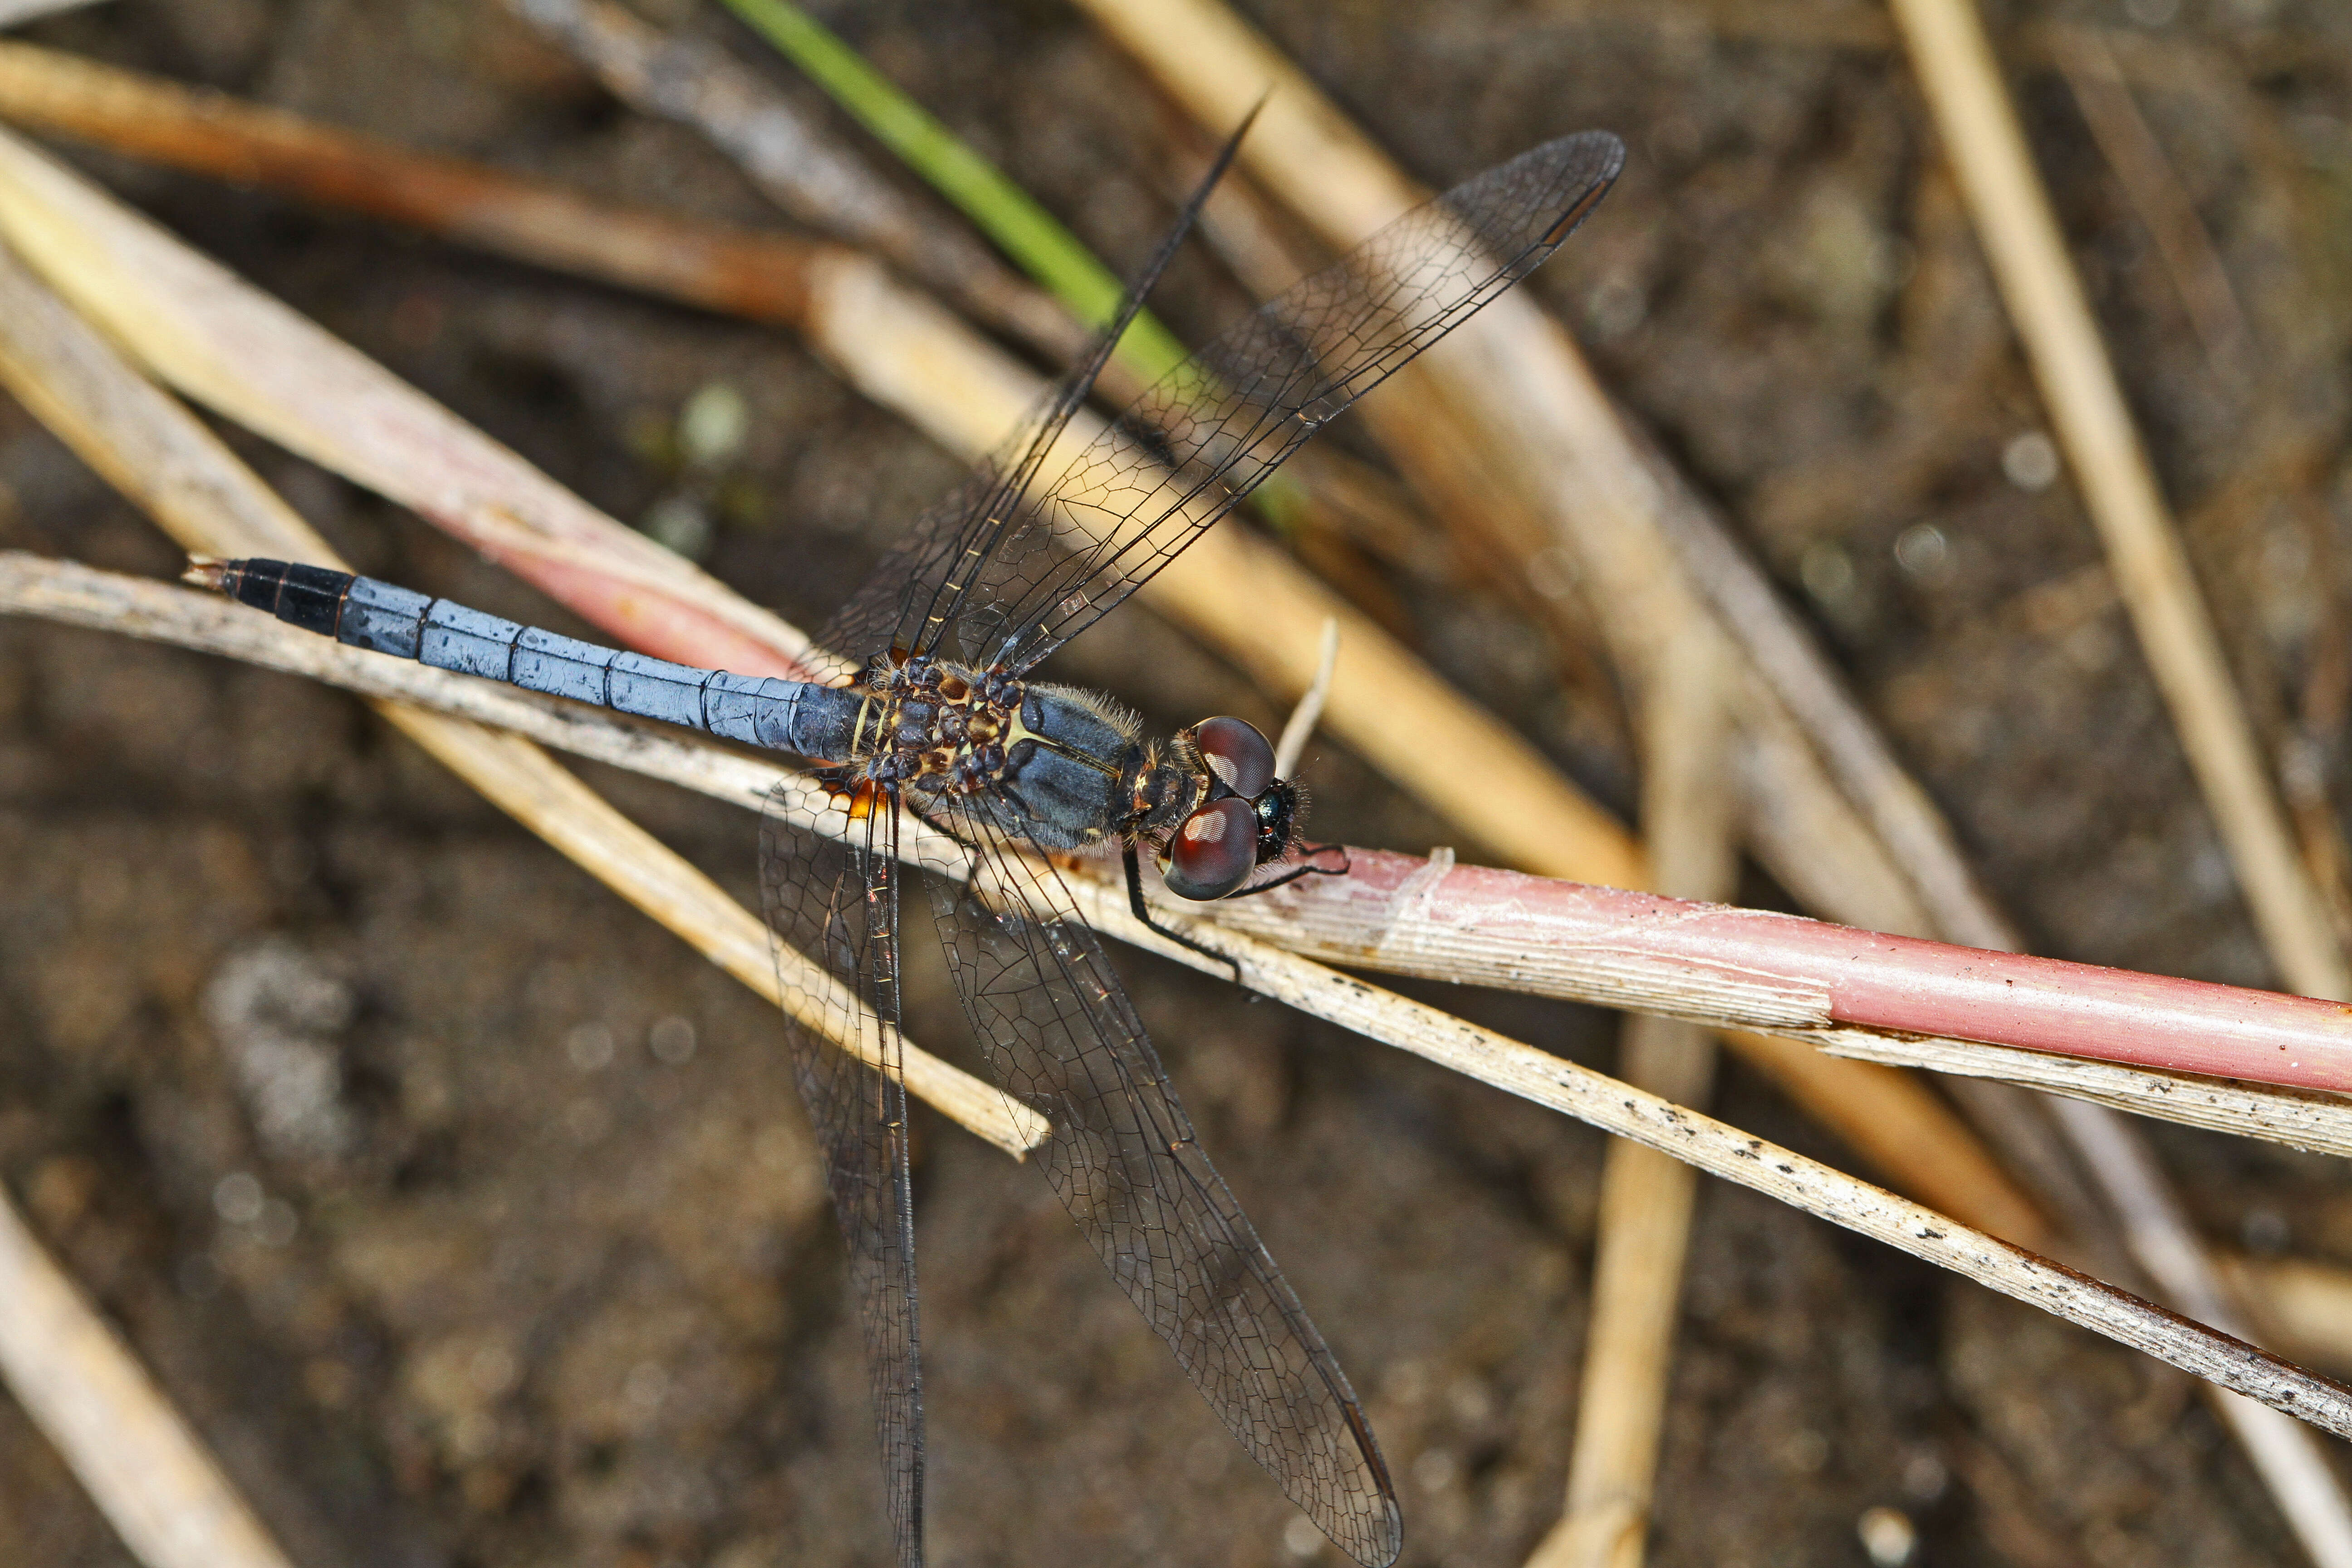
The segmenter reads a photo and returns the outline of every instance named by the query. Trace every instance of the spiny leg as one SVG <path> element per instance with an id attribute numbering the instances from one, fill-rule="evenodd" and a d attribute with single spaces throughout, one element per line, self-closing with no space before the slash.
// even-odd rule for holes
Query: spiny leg
<path id="1" fill-rule="evenodd" d="M 1225 896 L 1229 900 L 1267 892 L 1288 885 L 1308 875 L 1346 875 L 1351 868 L 1345 860 L 1342 847 L 1335 845 L 1307 847 L 1304 852 L 1310 858 L 1331 849 L 1342 849 L 1343 863 L 1337 867 L 1322 867 L 1308 863 L 1300 865 L 1282 875 L 1267 881 L 1241 889 Z"/>
<path id="2" fill-rule="evenodd" d="M 1237 960 L 1164 925 L 1155 920 L 1148 909 L 1143 893 L 1136 843 L 1130 838 L 1123 847 L 1123 861 L 1132 912 L 1147 928 L 1171 942 L 1230 968 L 1234 984 L 1240 984 L 1242 978 L 1241 967 Z"/>

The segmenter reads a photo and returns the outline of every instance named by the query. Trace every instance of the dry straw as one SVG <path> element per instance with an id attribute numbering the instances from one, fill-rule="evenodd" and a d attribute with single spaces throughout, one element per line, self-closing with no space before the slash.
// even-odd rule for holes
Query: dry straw
<path id="1" fill-rule="evenodd" d="M 1621 1139 L 1608 1150 L 1597 1217 L 1591 1311 L 1562 1518 L 1528 1560 L 1533 1568 L 1639 1568 L 1645 1551 L 1696 1191 L 1694 1168 Z M 1649 858 L 1659 890 L 1676 897 L 1720 902 L 1733 895 L 1738 873 L 1734 794 L 1727 767 L 1732 675 L 1709 644 L 1690 642 L 1667 657 L 1643 714 L 1642 817 Z M 1715 1049 L 1703 1029 L 1648 1016 L 1631 1022 L 1621 1047 L 1626 1081 L 1679 1104 L 1704 1105 L 1715 1074 Z"/>
<path id="2" fill-rule="evenodd" d="M 66 1459 L 126 1547 L 148 1568 L 289 1568 L 288 1561 L 194 1432 L 128 1349 L 43 1247 L 5 1194 L 0 1195 L 0 1368 L 13 1394 Z"/>

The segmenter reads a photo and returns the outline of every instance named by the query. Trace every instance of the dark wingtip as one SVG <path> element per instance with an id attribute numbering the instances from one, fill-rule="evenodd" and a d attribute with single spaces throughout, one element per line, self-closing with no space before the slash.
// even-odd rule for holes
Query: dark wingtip
<path id="1" fill-rule="evenodd" d="M 1557 247 L 1586 218 L 1610 191 L 1622 171 L 1627 153 L 1624 142 L 1612 132 L 1597 130 L 1581 132 L 1563 140 L 1588 150 L 1589 168 L 1587 187 L 1544 235 L 1541 244 Z"/>
<path id="2" fill-rule="evenodd" d="M 1276 90 L 1274 84 L 1269 81 L 1242 118 L 1232 135 L 1231 142 L 1237 147 L 1264 110 Z"/>

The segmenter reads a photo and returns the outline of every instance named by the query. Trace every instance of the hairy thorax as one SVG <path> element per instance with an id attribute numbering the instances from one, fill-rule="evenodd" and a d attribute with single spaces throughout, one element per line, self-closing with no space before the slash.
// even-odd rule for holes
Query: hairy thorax
<path id="1" fill-rule="evenodd" d="M 865 698 L 855 732 L 850 772 L 903 795 L 917 810 L 953 801 L 980 824 L 1028 836 L 1046 849 L 1082 852 L 1113 847 L 1122 836 L 1154 833 L 1184 805 L 1190 792 L 1140 740 L 1137 717 L 1100 694 L 919 657 L 901 662 L 877 658 L 859 684 Z"/>

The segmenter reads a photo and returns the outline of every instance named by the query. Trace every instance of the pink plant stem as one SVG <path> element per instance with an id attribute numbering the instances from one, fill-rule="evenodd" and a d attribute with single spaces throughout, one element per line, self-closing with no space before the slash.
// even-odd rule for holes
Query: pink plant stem
<path id="1" fill-rule="evenodd" d="M 2352 1090 L 2352 1008 L 2309 998 L 1872 932 L 1790 915 L 1701 903 L 1370 850 L 1352 850 L 1349 876 L 1307 878 L 1286 889 L 1219 908 L 1229 924 L 1279 924 L 1292 946 L 1331 961 L 1444 973 L 1466 983 L 1501 984 L 1765 1030 L 1814 1030 L 1834 1026 L 1992 1043 L 2168 1070 L 2315 1089 Z"/>

